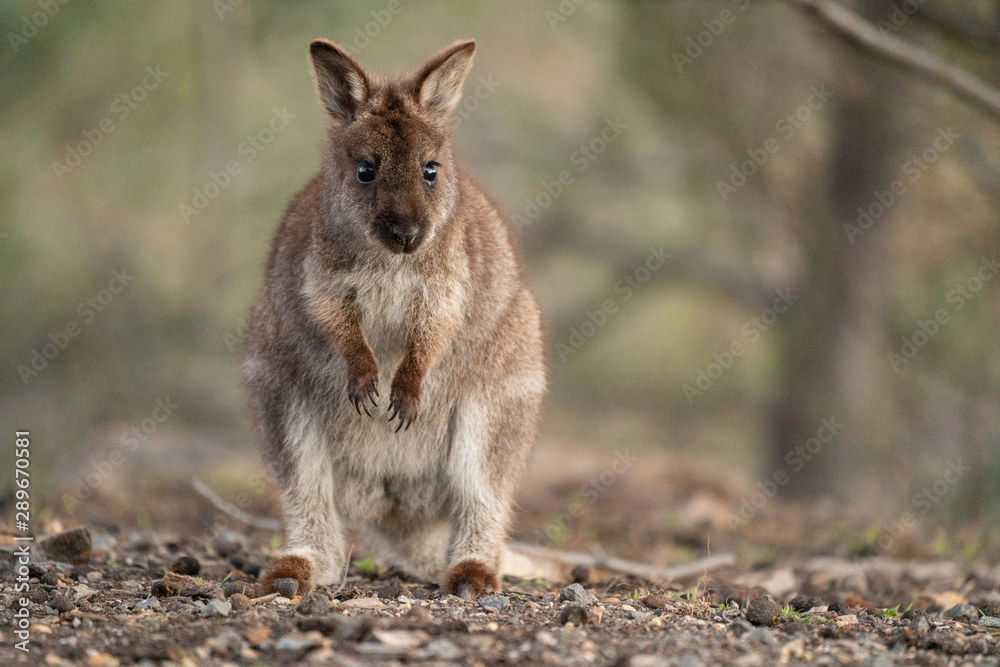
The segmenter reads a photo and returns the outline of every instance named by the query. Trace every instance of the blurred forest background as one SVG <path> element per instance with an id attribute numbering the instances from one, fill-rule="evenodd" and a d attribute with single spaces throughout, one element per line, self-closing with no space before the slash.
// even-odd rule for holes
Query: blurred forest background
<path id="1" fill-rule="evenodd" d="M 0 135 L 4 156 L 0 170 L 0 416 L 9 445 L 15 429 L 31 429 L 33 490 L 50 495 L 50 514 L 79 517 L 92 497 L 115 496 L 124 503 L 172 465 L 195 469 L 227 490 L 254 467 L 240 378 L 240 337 L 271 233 L 287 201 L 317 169 L 325 120 L 315 99 L 306 56 L 309 40 L 322 36 L 345 46 L 373 73 L 409 72 L 457 38 L 478 39 L 475 65 L 456 116 L 456 155 L 507 211 L 548 323 L 552 395 L 537 464 L 610 470 L 617 452 L 639 461 L 668 460 L 745 491 L 724 509 L 732 516 L 766 514 L 771 493 L 813 501 L 822 497 L 877 518 L 925 511 L 939 523 L 994 526 L 1000 517 L 1000 283 L 1000 120 L 940 86 L 858 50 L 789 2 L 748 0 L 636 2 L 560 0 L 481 3 L 394 1 L 265 3 L 234 0 L 108 3 L 30 0 L 0 5 Z M 1000 2 L 872 1 L 843 3 L 885 34 L 912 42 L 1000 88 Z M 645 488 L 652 502 L 668 488 Z M 8 471 L 12 445 L 0 454 Z"/>

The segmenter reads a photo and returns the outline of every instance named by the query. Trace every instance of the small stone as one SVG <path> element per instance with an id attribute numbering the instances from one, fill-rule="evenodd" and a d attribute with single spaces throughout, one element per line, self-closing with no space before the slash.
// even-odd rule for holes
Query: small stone
<path id="1" fill-rule="evenodd" d="M 92 545 L 90 532 L 85 525 L 41 538 L 39 545 L 50 560 L 79 565 L 88 563 L 91 555 Z"/>
<path id="2" fill-rule="evenodd" d="M 344 618 L 339 624 L 335 632 L 336 638 L 341 641 L 346 641 L 359 642 L 371 638 L 373 629 L 377 628 L 379 625 L 377 618 L 367 615 L 361 615 L 357 616 Z"/>
<path id="3" fill-rule="evenodd" d="M 272 591 L 278 594 L 279 597 L 291 598 L 294 597 L 297 591 L 299 583 L 295 578 L 279 578 L 274 581 Z"/>
<path id="4" fill-rule="evenodd" d="M 228 616 L 232 609 L 231 602 L 218 599 L 212 599 L 207 602 L 202 610 L 201 615 L 205 617 L 224 617 Z"/>
<path id="5" fill-rule="evenodd" d="M 603 615 L 603 608 L 597 605 L 592 605 L 588 610 L 588 623 L 595 625 L 600 625 Z"/>
<path id="6" fill-rule="evenodd" d="M 828 606 L 828 610 L 833 612 L 838 615 L 846 615 L 851 613 L 850 607 L 843 602 L 838 602 L 833 603 Z"/>
<path id="7" fill-rule="evenodd" d="M 229 563 L 234 567 L 244 573 L 253 577 L 259 577 L 262 567 L 259 563 L 247 560 L 241 556 L 237 555 L 229 557 Z"/>
<path id="8" fill-rule="evenodd" d="M 978 610 L 975 606 L 968 604 L 957 604 L 942 613 L 943 618 L 959 620 L 970 621 L 980 616 Z"/>
<path id="9" fill-rule="evenodd" d="M 639 621 L 651 616 L 651 612 L 644 612 L 633 609 L 629 609 L 631 610 L 626 611 L 626 617 L 630 620 Z"/>
<path id="10" fill-rule="evenodd" d="M 507 608 L 509 603 L 506 597 L 501 595 L 491 595 L 489 596 L 484 596 L 478 599 L 478 604 L 482 607 L 490 607 L 502 613 Z"/>
<path id="11" fill-rule="evenodd" d="M 581 626 L 587 623 L 588 619 L 588 611 L 583 607 L 575 605 L 570 605 L 561 610 L 559 621 L 561 625 L 565 625 L 571 623 L 577 626 Z"/>
<path id="12" fill-rule="evenodd" d="M 86 574 L 85 577 L 88 581 L 95 582 L 100 582 L 103 578 L 103 574 L 99 571 L 91 571 Z"/>
<path id="13" fill-rule="evenodd" d="M 768 594 L 754 599 L 749 604 L 745 612 L 746 619 L 755 625 L 760 626 L 774 626 L 782 615 L 782 608 Z"/>
<path id="14" fill-rule="evenodd" d="M 560 594 L 559 601 L 561 602 L 566 601 L 584 604 L 593 604 L 597 600 L 585 590 L 582 585 L 578 583 L 574 583 L 564 588 Z"/>
<path id="15" fill-rule="evenodd" d="M 453 643 L 446 639 L 435 639 L 430 641 L 423 647 L 422 652 L 427 654 L 428 658 L 436 659 L 441 661 L 450 662 L 457 662 L 462 659 L 463 655 L 462 651 Z"/>
<path id="16" fill-rule="evenodd" d="M 158 598 L 171 597 L 177 595 L 177 588 L 163 580 L 154 580 L 151 585 L 150 591 L 152 595 Z"/>
<path id="17" fill-rule="evenodd" d="M 820 600 L 799 594 L 792 598 L 788 605 L 794 610 L 800 612 L 808 612 L 809 610 L 822 604 Z"/>
<path id="18" fill-rule="evenodd" d="M 584 584 L 590 579 L 590 568 L 583 565 L 577 565 L 570 571 L 570 577 L 574 583 Z"/>
<path id="19" fill-rule="evenodd" d="M 360 597 L 344 601 L 341 603 L 343 607 L 354 609 L 372 609 L 381 608 L 385 606 L 379 599 L 372 597 Z"/>
<path id="20" fill-rule="evenodd" d="M 246 546 L 246 539 L 242 534 L 232 531 L 223 531 L 218 534 L 213 542 L 213 548 L 222 558 L 226 558 L 244 550 Z"/>
<path id="21" fill-rule="evenodd" d="M 49 599 L 49 593 L 45 589 L 38 586 L 33 586 L 29 589 L 27 597 L 30 601 L 39 604 L 45 604 Z"/>
<path id="22" fill-rule="evenodd" d="M 71 587 L 75 594 L 75 600 L 77 604 L 92 597 L 98 592 L 95 589 L 91 588 L 85 584 L 79 584 L 79 585 Z"/>
<path id="23" fill-rule="evenodd" d="M 243 594 L 239 593 L 233 593 L 228 599 L 233 611 L 245 611 L 251 608 L 250 598 Z"/>
<path id="24" fill-rule="evenodd" d="M 926 632 L 930 630 L 930 623 L 928 619 L 925 615 L 920 615 L 910 620 L 909 627 L 918 632 Z"/>
<path id="25" fill-rule="evenodd" d="M 420 624 L 427 624 L 433 622 L 433 614 L 422 606 L 413 606 L 406 615 L 408 619 Z"/>
<path id="26" fill-rule="evenodd" d="M 134 611 L 140 611 L 144 610 L 159 611 L 161 606 L 158 600 L 155 596 L 151 595 L 149 597 L 135 604 L 133 608 Z"/>
<path id="27" fill-rule="evenodd" d="M 312 593 L 304 597 L 300 603 L 296 607 L 296 613 L 303 615 L 311 615 L 320 616 L 330 613 L 330 605 L 326 598 L 321 595 L 316 593 Z"/>
<path id="28" fill-rule="evenodd" d="M 853 614 L 848 614 L 844 615 L 838 616 L 835 620 L 837 627 L 845 628 L 850 627 L 858 623 L 858 619 L 857 615 Z"/>
<path id="29" fill-rule="evenodd" d="M 67 613 L 72 611 L 75 609 L 75 605 L 65 596 L 56 596 L 53 600 L 51 605 L 58 613 Z"/>
<path id="30" fill-rule="evenodd" d="M 197 576 L 201 571 L 201 564 L 197 559 L 189 556 L 181 556 L 174 561 L 170 567 L 170 571 L 182 575 Z"/>
<path id="31" fill-rule="evenodd" d="M 299 632 L 292 632 L 281 637 L 275 645 L 275 650 L 289 650 L 291 651 L 305 649 L 318 646 L 322 644 L 323 639 L 322 635 L 317 631 L 303 633 Z"/>
<path id="32" fill-rule="evenodd" d="M 670 600 L 669 596 L 661 594 L 650 594 L 641 599 L 642 604 L 651 609 L 661 609 L 669 606 Z"/>
<path id="33" fill-rule="evenodd" d="M 983 616 L 979 618 L 978 625 L 988 627 L 1000 627 L 1000 617 L 988 616 Z"/>
<path id="34" fill-rule="evenodd" d="M 239 594 L 249 597 L 256 597 L 256 586 L 250 582 L 244 581 L 226 581 L 222 586 L 225 597 L 228 598 L 234 595 Z"/>

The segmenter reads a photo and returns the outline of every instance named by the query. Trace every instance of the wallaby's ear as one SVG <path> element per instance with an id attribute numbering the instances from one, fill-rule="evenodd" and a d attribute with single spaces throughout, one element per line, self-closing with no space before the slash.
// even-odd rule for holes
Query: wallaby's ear
<path id="1" fill-rule="evenodd" d="M 457 42 L 430 60 L 414 78 L 416 98 L 421 107 L 429 112 L 442 118 L 447 117 L 460 101 L 462 86 L 471 66 L 475 49 L 475 40 Z"/>
<path id="2" fill-rule="evenodd" d="M 339 47 L 325 40 L 317 39 L 310 43 L 310 54 L 319 98 L 335 122 L 345 125 L 351 123 L 370 93 L 370 83 L 363 69 L 354 59 Z"/>

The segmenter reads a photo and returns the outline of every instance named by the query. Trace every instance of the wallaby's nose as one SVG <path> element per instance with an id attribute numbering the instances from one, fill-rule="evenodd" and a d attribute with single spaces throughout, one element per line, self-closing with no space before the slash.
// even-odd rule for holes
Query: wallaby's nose
<path id="1" fill-rule="evenodd" d="M 403 246 L 404 252 L 411 249 L 417 236 L 420 231 L 418 227 L 412 225 L 398 224 L 394 224 L 390 229 L 391 234 L 396 242 Z"/>

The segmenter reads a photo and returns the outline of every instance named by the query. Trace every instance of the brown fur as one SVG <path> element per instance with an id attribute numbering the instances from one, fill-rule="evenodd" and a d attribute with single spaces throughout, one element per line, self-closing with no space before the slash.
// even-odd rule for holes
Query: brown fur
<path id="1" fill-rule="evenodd" d="M 286 555 L 275 558 L 262 576 L 259 585 L 259 595 L 265 595 L 271 592 L 275 581 L 282 578 L 289 578 L 296 579 L 299 583 L 297 590 L 297 595 L 303 595 L 312 588 L 312 565 L 308 560 L 302 557 L 293 555 Z"/>
<path id="2" fill-rule="evenodd" d="M 447 117 L 458 102 L 476 45 L 460 41 L 434 58 L 411 77 L 386 82 L 371 76 L 340 48 L 319 39 L 310 46 L 319 99 L 330 120 L 321 172 L 292 200 L 276 232 L 267 263 L 266 277 L 249 319 L 246 377 L 255 429 L 282 494 L 287 536 L 285 552 L 311 562 L 315 584 L 330 583 L 342 570 L 347 554 L 344 531 L 358 528 L 383 546 L 380 559 L 420 577 L 447 580 L 449 569 L 477 594 L 487 585 L 496 588 L 500 556 L 516 486 L 536 436 L 545 389 L 545 371 L 539 310 L 523 279 L 507 227 L 493 203 L 453 161 Z M 367 164 L 375 170 L 375 180 L 365 184 L 360 177 Z"/>
<path id="3" fill-rule="evenodd" d="M 454 566 L 450 571 L 446 590 L 451 594 L 466 599 L 473 599 L 488 591 L 499 591 L 500 587 L 496 571 L 480 561 L 474 560 L 466 560 Z"/>

